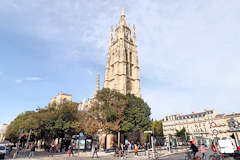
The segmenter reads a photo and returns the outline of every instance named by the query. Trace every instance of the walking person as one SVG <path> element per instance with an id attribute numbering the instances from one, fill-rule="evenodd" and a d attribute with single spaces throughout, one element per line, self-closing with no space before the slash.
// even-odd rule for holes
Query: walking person
<path id="1" fill-rule="evenodd" d="M 71 155 L 73 157 L 74 156 L 73 151 L 73 146 L 71 144 L 68 149 L 68 152 L 67 152 L 70 158 Z"/>
<path id="2" fill-rule="evenodd" d="M 48 146 L 50 155 L 53 157 L 54 151 L 54 146 L 55 145 L 51 144 Z"/>
<path id="3" fill-rule="evenodd" d="M 93 159 L 96 153 L 97 158 L 99 158 L 97 153 L 98 151 L 98 149 L 97 144 L 94 148 L 94 151 L 92 157 Z"/>
<path id="4" fill-rule="evenodd" d="M 195 144 L 191 141 L 190 142 L 191 146 L 190 147 L 192 151 L 193 155 L 194 159 L 196 155 L 196 154 L 198 151 L 198 149 Z"/>
<path id="5" fill-rule="evenodd" d="M 144 144 L 143 148 L 144 146 L 145 157 L 147 154 L 147 149 L 148 151 L 147 143 L 144 143 Z"/>
<path id="6" fill-rule="evenodd" d="M 135 157 L 136 156 L 138 156 L 138 147 L 136 143 L 134 146 Z"/>
<path id="7" fill-rule="evenodd" d="M 34 144 L 30 146 L 30 151 L 29 158 L 34 157 L 34 154 L 36 147 Z"/>
<path id="8" fill-rule="evenodd" d="M 202 156 L 202 160 L 206 160 L 206 156 L 205 151 L 206 153 L 205 146 L 203 143 L 200 148 L 201 150 Z"/>

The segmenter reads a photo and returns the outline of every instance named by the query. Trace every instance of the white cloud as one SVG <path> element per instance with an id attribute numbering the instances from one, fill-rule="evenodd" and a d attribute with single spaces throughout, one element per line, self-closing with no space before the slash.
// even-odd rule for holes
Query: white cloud
<path id="1" fill-rule="evenodd" d="M 91 77 L 93 75 L 93 71 L 89 69 L 88 68 L 87 72 Z"/>
<path id="2" fill-rule="evenodd" d="M 39 81 L 43 79 L 39 77 L 26 77 L 24 80 L 18 79 L 14 81 L 18 84 L 25 82 L 23 81 Z"/>
<path id="3" fill-rule="evenodd" d="M 82 3 L 82 1 L 62 1 L 52 0 L 51 2 L 44 0 L 31 3 L 27 1 L 15 1 L 5 0 L 0 11 L 17 15 L 24 23 L 18 23 L 20 30 L 45 41 L 49 41 L 56 42 L 65 52 L 62 56 L 57 52 L 53 55 L 69 61 L 82 60 L 88 62 L 92 62 L 104 65 L 106 61 L 106 55 L 108 46 L 110 26 L 118 23 L 120 16 L 121 8 L 125 6 L 127 22 L 136 25 L 136 30 L 141 76 L 142 94 L 152 108 L 155 117 L 161 117 L 167 113 L 199 111 L 209 107 L 215 108 L 220 112 L 230 112 L 235 111 L 239 103 L 236 96 L 239 89 L 240 91 L 240 51 L 239 47 L 240 35 L 239 29 L 240 27 L 240 13 L 238 1 L 230 0 L 227 3 L 223 0 L 214 0 L 208 3 L 200 0 L 194 1 L 137 1 L 124 1 L 127 3 L 120 3 L 116 1 L 105 1 L 100 3 L 96 0 L 88 3 Z M 89 48 L 95 48 L 97 51 L 90 51 Z M 89 70 L 87 70 L 90 76 L 94 73 Z M 88 49 L 82 51 L 83 46 Z"/>
<path id="4" fill-rule="evenodd" d="M 19 84 L 23 82 L 24 81 L 19 79 L 14 81 L 17 82 L 15 83 Z"/>
<path id="5" fill-rule="evenodd" d="M 36 81 L 43 80 L 39 77 L 26 77 L 25 80 L 30 81 Z"/>

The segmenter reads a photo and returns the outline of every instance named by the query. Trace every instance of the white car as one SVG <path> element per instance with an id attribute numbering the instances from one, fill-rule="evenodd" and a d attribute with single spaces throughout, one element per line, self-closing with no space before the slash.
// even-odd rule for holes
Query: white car
<path id="1" fill-rule="evenodd" d="M 0 144 L 0 159 L 4 159 L 6 152 L 6 148 L 4 144 Z"/>
<path id="2" fill-rule="evenodd" d="M 237 150 L 236 145 L 234 139 L 223 139 L 218 141 L 219 147 L 220 154 L 221 153 L 229 155 L 233 155 L 235 150 Z"/>

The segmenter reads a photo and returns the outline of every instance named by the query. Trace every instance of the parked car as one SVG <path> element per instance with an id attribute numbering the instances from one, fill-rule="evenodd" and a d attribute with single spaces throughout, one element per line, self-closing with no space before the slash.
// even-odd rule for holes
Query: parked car
<path id="1" fill-rule="evenodd" d="M 6 148 L 4 144 L 0 144 L 0 159 L 4 159 L 6 152 Z"/>
<path id="2" fill-rule="evenodd" d="M 235 151 L 237 150 L 237 147 L 235 143 L 234 139 L 223 139 L 218 141 L 219 146 L 219 150 L 221 154 L 223 154 L 227 156 L 233 156 Z"/>

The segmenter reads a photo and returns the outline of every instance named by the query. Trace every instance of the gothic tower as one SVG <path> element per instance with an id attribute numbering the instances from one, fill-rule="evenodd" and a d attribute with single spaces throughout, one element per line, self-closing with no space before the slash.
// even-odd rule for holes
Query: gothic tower
<path id="1" fill-rule="evenodd" d="M 114 89 L 124 94 L 130 93 L 135 95 L 139 98 L 141 96 L 140 91 L 140 80 L 138 60 L 138 56 L 136 48 L 136 35 L 135 31 L 136 29 L 134 24 L 133 27 L 133 33 L 131 33 L 131 29 L 129 25 L 127 25 L 125 17 L 125 12 L 123 8 L 122 10 L 121 17 L 119 23 L 116 27 L 114 37 L 113 34 L 113 27 L 111 27 L 110 34 L 110 41 L 109 45 L 108 56 L 106 66 L 104 85 L 104 88 Z"/>

